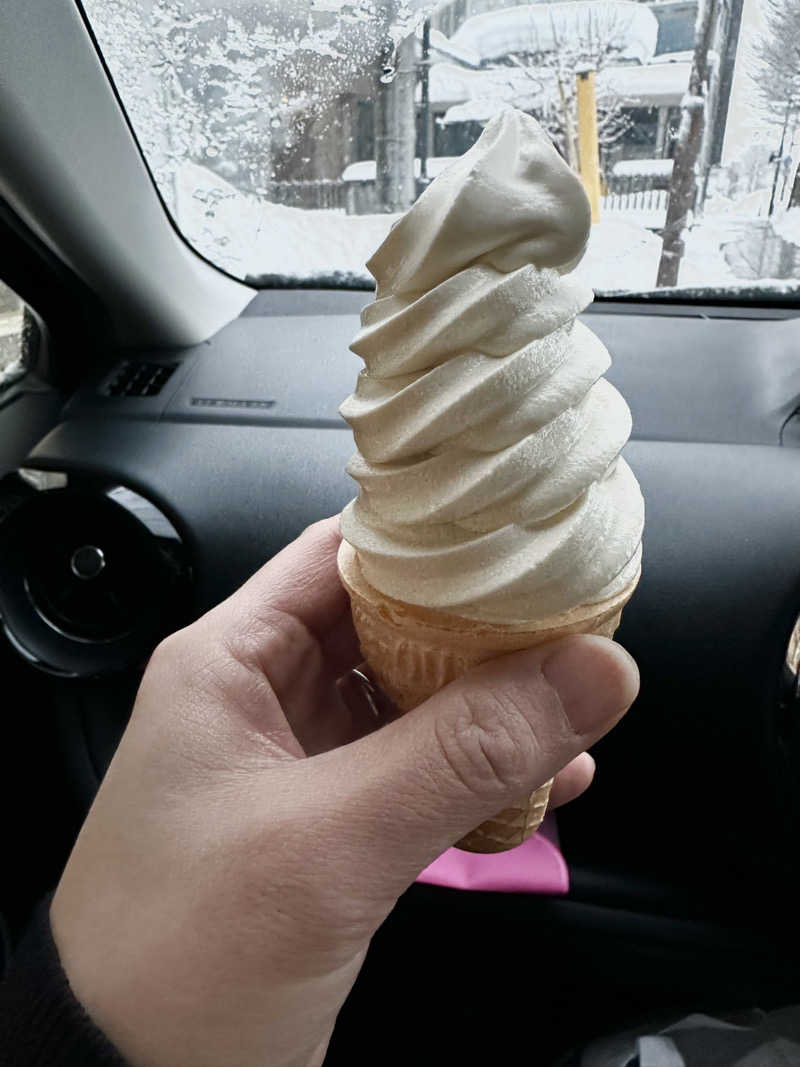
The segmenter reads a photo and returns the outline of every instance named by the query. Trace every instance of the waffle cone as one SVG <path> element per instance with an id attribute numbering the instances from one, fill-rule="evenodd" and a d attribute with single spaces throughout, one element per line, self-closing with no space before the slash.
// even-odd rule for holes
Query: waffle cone
<path id="1" fill-rule="evenodd" d="M 458 617 L 395 600 L 378 592 L 363 576 L 356 552 L 348 542 L 342 541 L 338 558 L 339 574 L 350 596 L 353 619 L 364 657 L 376 681 L 397 707 L 405 712 L 417 706 L 449 682 L 485 660 L 578 633 L 612 636 L 619 625 L 621 614 L 638 581 L 638 576 L 618 595 L 600 603 L 582 606 L 532 623 L 494 624 Z M 457 847 L 471 852 L 494 853 L 514 848 L 536 832 L 546 811 L 552 780 L 533 792 L 526 802 L 504 810 L 459 840 Z"/>

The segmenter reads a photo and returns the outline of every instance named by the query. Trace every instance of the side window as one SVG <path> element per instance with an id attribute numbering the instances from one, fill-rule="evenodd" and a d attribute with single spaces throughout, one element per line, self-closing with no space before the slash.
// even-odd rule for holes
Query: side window
<path id="1" fill-rule="evenodd" d="M 0 391 L 18 378 L 25 372 L 31 352 L 33 339 L 34 324 L 23 302 L 13 291 L 0 280 Z"/>

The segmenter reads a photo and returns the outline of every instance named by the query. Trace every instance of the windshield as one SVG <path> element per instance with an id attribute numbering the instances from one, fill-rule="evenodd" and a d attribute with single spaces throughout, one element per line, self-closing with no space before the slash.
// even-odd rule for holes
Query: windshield
<path id="1" fill-rule="evenodd" d="M 472 146 L 489 120 L 508 106 L 522 109 L 544 125 L 564 159 L 579 173 L 593 206 L 593 234 L 578 271 L 600 295 L 722 291 L 739 299 L 797 294 L 800 280 L 800 5 L 794 0 L 570 0 L 514 5 L 498 0 L 452 0 L 442 3 L 388 0 L 84 0 L 84 8 L 165 204 L 182 234 L 202 255 L 236 277 L 257 285 L 372 285 L 365 263 L 395 220 L 452 160 Z"/>

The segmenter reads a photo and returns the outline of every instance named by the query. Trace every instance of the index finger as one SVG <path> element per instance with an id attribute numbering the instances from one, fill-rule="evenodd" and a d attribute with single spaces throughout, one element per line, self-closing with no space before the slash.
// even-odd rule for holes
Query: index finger
<path id="1" fill-rule="evenodd" d="M 238 618 L 247 617 L 257 622 L 260 617 L 281 613 L 297 619 L 320 642 L 349 608 L 349 599 L 339 579 L 336 558 L 341 539 L 338 514 L 313 524 L 254 574 L 247 582 L 220 606 L 226 611 L 232 610 Z"/>

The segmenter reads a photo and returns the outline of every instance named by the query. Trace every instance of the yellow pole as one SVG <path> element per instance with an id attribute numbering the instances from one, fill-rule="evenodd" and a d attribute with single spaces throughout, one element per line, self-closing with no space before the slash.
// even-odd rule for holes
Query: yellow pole
<path id="1" fill-rule="evenodd" d="M 579 72 L 577 76 L 577 93 L 578 139 L 580 175 L 591 206 L 592 223 L 598 222 L 600 217 L 600 176 L 595 85 L 595 71 L 588 70 Z"/>

